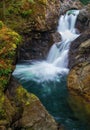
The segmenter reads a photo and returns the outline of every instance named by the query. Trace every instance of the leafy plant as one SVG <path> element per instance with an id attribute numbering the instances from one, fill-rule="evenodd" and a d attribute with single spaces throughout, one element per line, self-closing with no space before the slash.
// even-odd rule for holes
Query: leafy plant
<path id="1" fill-rule="evenodd" d="M 6 68 L 8 69 L 1 69 L 0 72 L 0 76 L 4 75 L 8 76 L 7 75 L 12 72 L 11 68 Z"/>

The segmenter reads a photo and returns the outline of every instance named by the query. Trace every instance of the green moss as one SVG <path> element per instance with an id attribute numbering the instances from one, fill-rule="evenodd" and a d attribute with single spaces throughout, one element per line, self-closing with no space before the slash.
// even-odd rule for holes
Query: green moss
<path id="1" fill-rule="evenodd" d="M 36 100 L 37 100 L 36 96 L 27 92 L 22 86 L 19 86 L 16 90 L 16 102 L 17 100 L 20 104 L 20 102 L 24 104 L 25 105 L 30 105 L 31 103 L 32 102 Z"/>
<path id="2" fill-rule="evenodd" d="M 30 8 L 29 10 L 23 11 L 21 12 L 21 16 L 24 18 L 28 17 L 28 15 L 29 17 L 32 12 L 32 10 Z"/>
<path id="3" fill-rule="evenodd" d="M 5 98 L 3 93 L 0 91 L 0 120 L 5 119 L 6 116 L 5 111 L 3 107 L 4 107 L 4 102 Z"/>
<path id="4" fill-rule="evenodd" d="M 2 21 L 0 21 L 0 28 L 1 30 L 4 25 Z"/>
<path id="5" fill-rule="evenodd" d="M 80 0 L 82 3 L 86 5 L 86 4 L 90 3 L 90 0 Z"/>
<path id="6" fill-rule="evenodd" d="M 14 68 L 14 66 L 12 65 L 14 61 L 16 56 L 15 57 L 16 53 L 16 49 L 20 42 L 21 42 L 21 38 L 20 35 L 8 28 L 1 22 L 0 22 L 2 26 L 1 30 L 0 31 L 0 44 L 1 42 L 0 47 L 0 88 L 2 88 L 2 90 L 6 88 L 5 87 L 7 84 L 10 78 L 11 73 Z"/>
<path id="7" fill-rule="evenodd" d="M 10 0 L 11 1 L 5 1 L 5 6 L 4 4 L 5 8 L 4 6 L 5 9 L 3 11 L 3 1 L 1 1 L 0 6 L 1 4 L 0 9 L 0 19 L 3 20 L 6 25 L 11 28 L 21 33 L 23 32 L 24 33 L 28 32 L 29 33 L 35 24 L 36 25 L 39 21 L 38 17 L 39 18 L 40 16 L 40 20 L 43 20 L 41 21 L 45 20 L 45 15 L 46 5 L 47 1 L 45 0 L 23 0 L 19 1 L 21 0 L 17 1 L 19 0 L 14 1 Z M 5 16 L 2 16 L 3 15 Z"/>

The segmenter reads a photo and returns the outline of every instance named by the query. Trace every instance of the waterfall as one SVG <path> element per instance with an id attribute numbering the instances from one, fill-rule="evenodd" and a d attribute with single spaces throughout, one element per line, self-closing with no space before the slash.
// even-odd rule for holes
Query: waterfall
<path id="1" fill-rule="evenodd" d="M 52 81 L 57 80 L 57 81 L 61 78 L 59 77 L 68 74 L 69 70 L 67 66 L 68 66 L 68 53 L 71 42 L 79 36 L 79 34 L 77 34 L 77 31 L 75 27 L 76 20 L 79 13 L 79 11 L 77 10 L 69 10 L 71 11 L 67 11 L 65 15 L 63 15 L 60 17 L 58 26 L 57 30 L 61 35 L 62 39 L 61 42 L 55 43 L 51 48 L 46 60 L 42 61 L 35 61 L 30 64 L 18 64 L 16 67 L 15 71 L 13 73 L 14 76 L 19 78 L 18 79 L 22 82 L 26 82 L 32 80 L 37 82 Z"/>

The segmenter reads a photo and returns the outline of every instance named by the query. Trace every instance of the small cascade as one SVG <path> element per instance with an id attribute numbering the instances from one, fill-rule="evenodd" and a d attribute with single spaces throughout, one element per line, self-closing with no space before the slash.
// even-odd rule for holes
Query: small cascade
<path id="1" fill-rule="evenodd" d="M 77 16 L 79 13 L 79 11 L 77 10 L 72 10 L 72 13 L 71 11 L 67 11 L 66 14 L 61 16 L 59 20 L 59 24 L 57 30 L 61 35 L 62 39 L 62 41 L 58 43 L 55 43 L 51 48 L 47 58 L 45 61 L 40 61 L 42 62 L 35 61 L 30 64 L 26 65 L 26 64 L 17 65 L 15 70 L 13 74 L 14 76 L 19 78 L 19 80 L 23 82 L 28 82 L 26 81 L 32 80 L 37 82 L 52 81 L 60 79 L 60 76 L 65 75 L 68 73 L 69 69 L 67 68 L 68 64 L 68 53 L 71 42 L 79 36 L 80 35 L 76 33 L 75 25 L 77 17 Z"/>
<path id="2" fill-rule="evenodd" d="M 89 130 L 90 128 L 90 126 L 87 120 L 88 118 L 83 115 L 81 111 L 82 111 L 81 107 L 80 106 L 80 110 L 75 113 L 72 110 L 72 108 L 69 103 L 70 101 L 69 94 L 67 88 L 67 75 L 69 71 L 68 66 L 68 54 L 71 42 L 76 39 L 79 35 L 77 30 L 75 27 L 76 20 L 79 13 L 79 11 L 77 10 L 70 10 L 66 12 L 66 14 L 61 16 L 59 20 L 59 24 L 58 25 L 57 30 L 61 35 L 61 41 L 57 43 L 53 44 L 46 59 L 47 60 L 39 61 L 34 61 L 36 60 L 31 61 L 27 61 L 23 63 L 19 64 L 17 64 L 15 71 L 14 70 L 13 74 L 28 92 L 33 93 L 37 96 L 48 111 L 54 118 L 57 122 L 65 126 L 65 130 Z M 77 118 L 80 116 L 84 118 L 83 119 L 82 121 L 81 118 Z M 77 96 L 75 97 L 76 99 L 74 100 L 77 100 Z M 78 110 L 77 108 L 74 109 Z M 71 102 L 73 102 L 72 99 Z"/>

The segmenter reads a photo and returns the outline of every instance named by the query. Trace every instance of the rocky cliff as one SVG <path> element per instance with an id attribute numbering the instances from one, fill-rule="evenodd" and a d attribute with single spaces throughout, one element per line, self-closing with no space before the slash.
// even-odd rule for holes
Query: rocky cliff
<path id="1" fill-rule="evenodd" d="M 88 124 L 90 128 L 89 121 L 90 123 L 90 7 L 89 3 L 88 5 L 83 8 L 80 12 L 80 13 L 78 17 L 77 24 L 80 31 L 81 32 L 79 37 L 75 40 L 72 43 L 70 48 L 69 57 L 69 64 L 70 72 L 68 76 L 68 88 L 70 93 L 70 97 L 69 101 L 71 105 L 71 106 L 75 113 L 77 117 L 82 119 L 83 120 L 88 120 Z"/>

